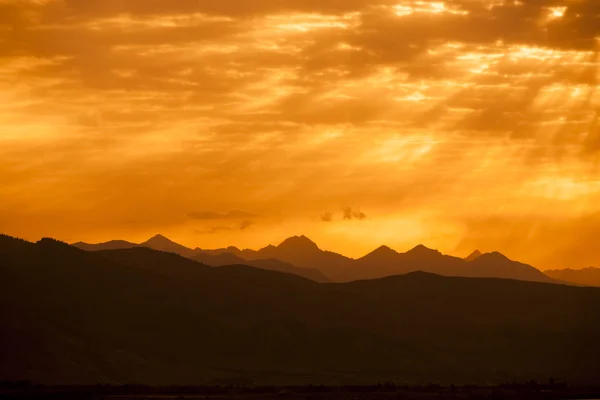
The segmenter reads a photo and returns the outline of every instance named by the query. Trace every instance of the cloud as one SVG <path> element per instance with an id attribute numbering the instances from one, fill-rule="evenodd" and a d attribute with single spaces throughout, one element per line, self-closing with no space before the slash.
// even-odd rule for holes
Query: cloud
<path id="1" fill-rule="evenodd" d="M 322 213 L 320 216 L 321 221 L 326 222 L 331 222 L 333 219 L 333 213 L 329 212 L 324 212 L 326 213 Z"/>
<path id="2" fill-rule="evenodd" d="M 541 217 L 533 214 L 520 216 L 504 215 L 465 219 L 466 230 L 464 236 L 457 246 L 457 250 L 466 251 L 469 246 L 478 246 L 486 251 L 498 250 L 513 258 L 530 263 L 539 269 L 572 268 L 576 269 L 591 266 L 600 266 L 600 258 L 596 249 L 597 238 L 600 233 L 600 213 L 593 213 L 568 218 L 558 215 L 551 217 Z"/>
<path id="3" fill-rule="evenodd" d="M 444 226 L 460 231 L 474 215 L 483 221 L 501 211 L 506 215 L 534 213 L 542 220 L 559 212 L 574 227 L 582 224 L 569 210 L 592 214 L 600 210 L 597 202 L 600 143 L 598 116 L 600 106 L 598 49 L 600 2 L 593 0 L 474 1 L 470 0 L 266 0 L 180 1 L 158 0 L 0 0 L 0 127 L 0 182 L 0 225 L 25 238 L 51 234 L 80 241 L 79 234 L 131 237 L 174 231 L 182 238 L 202 224 L 224 233 L 205 239 L 216 246 L 246 240 L 260 246 L 296 228 L 322 236 L 339 228 L 320 221 L 367 219 L 364 213 L 351 209 L 310 219 L 333 204 L 362 204 L 388 220 L 401 221 L 412 215 L 435 214 L 430 225 L 411 230 L 427 237 Z M 338 251 L 379 246 L 382 233 L 370 234 L 368 224 L 347 224 L 344 229 L 360 239 Z M 270 215 L 270 220 L 252 227 L 252 236 L 242 233 L 257 216 Z M 498 224 L 500 235 L 511 236 L 509 226 Z M 566 7 L 563 14 L 551 16 L 551 7 Z M 567 230 L 576 242 L 578 229 Z M 145 222 L 125 225 L 124 219 Z"/>
<path id="4" fill-rule="evenodd" d="M 211 227 L 208 229 L 202 230 L 198 229 L 194 230 L 195 233 L 200 235 L 209 234 L 216 234 L 224 232 L 230 232 L 234 230 L 231 227 L 227 226 L 213 226 L 215 227 Z"/>
<path id="5" fill-rule="evenodd" d="M 250 220 L 244 220 L 239 223 L 239 225 L 229 226 L 223 225 L 213 226 L 207 229 L 201 230 L 203 229 L 195 229 L 194 232 L 200 235 L 204 234 L 208 234 L 212 235 L 222 233 L 230 233 L 235 232 L 244 231 L 254 225 L 255 225 L 255 222 Z"/>
<path id="6" fill-rule="evenodd" d="M 241 222 L 240 225 L 239 229 L 241 230 L 245 230 L 255 224 L 255 221 L 245 220 Z"/>
<path id="7" fill-rule="evenodd" d="M 366 214 L 362 212 L 358 211 L 354 211 L 351 207 L 347 207 L 343 209 L 343 219 L 346 220 L 363 220 L 367 218 Z"/>
<path id="8" fill-rule="evenodd" d="M 218 219 L 232 219 L 249 218 L 253 218 L 257 217 L 257 215 L 247 212 L 239 210 L 234 210 L 226 212 L 202 211 L 189 213 L 188 216 L 193 219 L 203 220 Z"/>

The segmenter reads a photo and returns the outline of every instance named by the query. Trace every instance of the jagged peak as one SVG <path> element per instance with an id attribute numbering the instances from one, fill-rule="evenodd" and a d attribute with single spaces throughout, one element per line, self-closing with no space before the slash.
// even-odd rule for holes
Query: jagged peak
<path id="1" fill-rule="evenodd" d="M 469 256 L 465 257 L 465 260 L 468 261 L 473 261 L 482 256 L 484 254 L 479 251 L 480 250 L 474 250 Z"/>
<path id="2" fill-rule="evenodd" d="M 429 248 L 422 244 L 419 244 L 412 249 L 407 252 L 407 254 L 425 255 L 426 254 L 441 254 L 439 251 Z"/>
<path id="3" fill-rule="evenodd" d="M 288 248 L 309 249 L 319 249 L 316 243 L 311 240 L 307 237 L 303 235 L 299 236 L 294 236 L 289 238 L 285 240 L 277 247 L 280 248 Z"/>
<path id="4" fill-rule="evenodd" d="M 175 242 L 172 240 L 161 234 L 157 234 L 143 243 L 142 244 L 159 246 L 160 245 L 170 245 L 175 244 L 181 246 L 180 244 Z"/>
<path id="5" fill-rule="evenodd" d="M 493 251 L 493 252 L 482 254 L 479 258 L 483 260 L 504 261 L 511 261 L 508 257 L 501 253 L 497 251 Z"/>
<path id="6" fill-rule="evenodd" d="M 168 242 L 172 241 L 163 235 L 161 234 L 160 234 L 156 234 L 147 241 L 170 241 Z"/>
<path id="7" fill-rule="evenodd" d="M 384 245 L 382 245 L 368 254 L 366 255 L 368 256 L 379 255 L 394 254 L 398 254 L 398 252 L 388 246 Z"/>

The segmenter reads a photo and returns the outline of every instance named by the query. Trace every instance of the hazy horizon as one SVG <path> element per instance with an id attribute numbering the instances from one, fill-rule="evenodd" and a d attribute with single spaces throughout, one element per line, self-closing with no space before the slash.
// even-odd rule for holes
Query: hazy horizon
<path id="1" fill-rule="evenodd" d="M 82 240 L 70 241 L 64 241 L 65 243 L 72 244 L 82 243 L 87 244 L 94 245 L 106 243 L 114 241 L 123 241 L 135 244 L 141 244 L 158 236 L 161 236 L 175 243 L 186 247 L 190 249 L 213 250 L 226 249 L 229 247 L 235 247 L 239 250 L 251 250 L 256 251 L 271 246 L 277 246 L 289 239 L 293 238 L 304 237 L 317 245 L 320 250 L 333 252 L 352 259 L 358 259 L 367 255 L 381 247 L 387 247 L 399 253 L 405 253 L 419 246 L 423 246 L 429 249 L 438 251 L 443 254 L 459 258 L 465 259 L 474 253 L 479 252 L 483 254 L 497 252 L 502 254 L 513 261 L 528 263 L 522 259 L 515 258 L 510 254 L 504 253 L 495 248 L 483 249 L 479 248 L 471 250 L 465 253 L 448 252 L 431 246 L 426 243 L 416 243 L 407 247 L 398 248 L 385 243 L 379 244 L 363 253 L 355 253 L 359 255 L 350 255 L 343 252 L 322 246 L 319 242 L 306 235 L 300 234 L 291 235 L 280 238 L 276 240 L 265 242 L 254 247 L 249 247 L 241 246 L 235 243 L 230 243 L 214 247 L 207 247 L 202 245 L 202 243 L 187 243 L 176 240 L 169 236 L 162 233 L 157 233 L 149 237 L 144 237 L 140 239 L 135 239 L 119 237 L 96 241 L 88 241 Z M 575 270 L 579 270 L 591 268 L 600 268 L 596 266 L 592 265 L 577 268 L 567 265 L 563 265 L 553 269 L 562 270 L 570 269 Z M 45 235 L 32 239 L 20 238 L 34 242 L 46 238 L 62 240 Z M 551 268 L 530 264 L 540 271 L 551 270 Z M 2 232 L 0 234 L 6 234 L 8 233 Z"/>

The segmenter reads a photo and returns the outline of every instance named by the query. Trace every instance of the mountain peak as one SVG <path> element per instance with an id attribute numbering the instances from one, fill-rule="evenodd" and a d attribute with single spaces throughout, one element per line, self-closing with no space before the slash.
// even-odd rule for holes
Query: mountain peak
<path id="1" fill-rule="evenodd" d="M 194 255 L 195 251 L 171 240 L 161 234 L 157 234 L 151 238 L 147 241 L 136 246 L 137 247 L 147 247 L 156 250 L 179 254 L 184 257 L 190 257 Z"/>
<path id="2" fill-rule="evenodd" d="M 160 234 L 157 234 L 145 242 L 145 243 L 156 242 L 172 242 L 171 240 L 164 236 Z"/>
<path id="3" fill-rule="evenodd" d="M 470 255 L 465 258 L 466 261 L 473 261 L 475 260 L 483 255 L 479 250 L 474 250 Z"/>
<path id="4" fill-rule="evenodd" d="M 480 256 L 480 258 L 485 260 L 492 261 L 511 261 L 510 259 L 503 254 L 497 251 L 492 252 L 484 254 Z"/>
<path id="5" fill-rule="evenodd" d="M 420 244 L 415 247 L 407 252 L 407 254 L 421 255 L 440 254 L 440 252 L 436 250 L 432 249 L 429 248 L 421 244 Z"/>
<path id="6" fill-rule="evenodd" d="M 398 254 L 397 252 L 388 246 L 384 245 L 382 245 L 369 254 L 372 254 L 370 255 L 377 254 Z"/>
<path id="7" fill-rule="evenodd" d="M 277 247 L 281 249 L 284 248 L 290 249 L 305 250 L 319 250 L 319 248 L 316 243 L 315 243 L 306 236 L 302 235 L 303 236 L 294 236 L 289 238 L 285 240 Z"/>
<path id="8" fill-rule="evenodd" d="M 399 255 L 396 251 L 387 246 L 383 245 L 364 256 L 360 259 L 364 262 L 381 262 L 384 260 L 396 259 L 393 257 Z"/>

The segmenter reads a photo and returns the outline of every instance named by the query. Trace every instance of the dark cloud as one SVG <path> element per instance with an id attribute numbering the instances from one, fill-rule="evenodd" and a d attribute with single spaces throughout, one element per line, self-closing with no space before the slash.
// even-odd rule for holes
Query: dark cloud
<path id="1" fill-rule="evenodd" d="M 326 222 L 331 222 L 333 219 L 333 213 L 329 212 L 324 212 L 326 213 L 322 213 L 320 216 L 321 221 Z"/>
<path id="2" fill-rule="evenodd" d="M 354 211 L 351 207 L 347 207 L 342 210 L 343 212 L 343 219 L 346 220 L 363 220 L 367 218 L 366 214 L 360 211 Z"/>
<path id="3" fill-rule="evenodd" d="M 226 226 L 214 226 L 204 230 L 194 230 L 194 234 L 195 233 L 199 235 L 210 234 L 216 234 L 224 232 L 230 232 L 234 230 L 232 227 Z"/>
<path id="4" fill-rule="evenodd" d="M 245 220 L 241 222 L 240 225 L 239 229 L 241 230 L 245 230 L 255 224 L 255 222 L 250 220 Z"/>
<path id="5" fill-rule="evenodd" d="M 197 234 L 215 234 L 240 231 L 244 231 L 251 227 L 251 226 L 255 225 L 255 222 L 250 220 L 243 220 L 239 225 L 233 226 L 227 226 L 223 225 L 213 226 L 207 229 L 201 230 L 198 229 L 194 231 Z"/>

